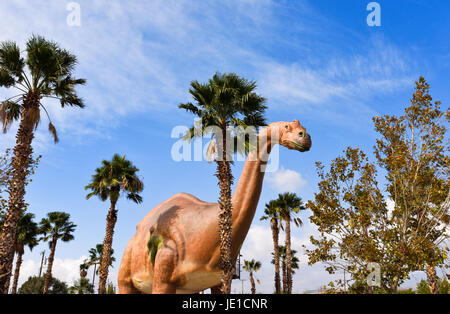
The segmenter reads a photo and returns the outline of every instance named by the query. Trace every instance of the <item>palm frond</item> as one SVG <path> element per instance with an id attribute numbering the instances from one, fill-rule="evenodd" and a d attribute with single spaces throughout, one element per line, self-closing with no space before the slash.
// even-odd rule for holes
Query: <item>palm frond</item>
<path id="1" fill-rule="evenodd" d="M 19 120 L 22 108 L 22 106 L 16 102 L 10 101 L 5 101 L 0 104 L 0 122 L 2 123 L 2 127 L 3 133 L 6 133 L 8 129 L 14 121 L 15 121 Z"/>
<path id="2" fill-rule="evenodd" d="M 53 137 L 55 143 L 58 143 L 59 141 L 58 134 L 57 136 L 57 131 L 53 124 L 50 121 L 49 123 L 49 127 L 48 125 L 49 130 Z"/>
<path id="3" fill-rule="evenodd" d="M 23 78 L 22 77 L 22 73 L 24 68 L 25 62 L 21 56 L 19 47 L 15 43 L 10 41 L 0 43 L 0 86 L 9 87 L 6 85 L 2 85 L 2 76 L 5 80 L 8 76 L 16 82 L 21 82 Z"/>

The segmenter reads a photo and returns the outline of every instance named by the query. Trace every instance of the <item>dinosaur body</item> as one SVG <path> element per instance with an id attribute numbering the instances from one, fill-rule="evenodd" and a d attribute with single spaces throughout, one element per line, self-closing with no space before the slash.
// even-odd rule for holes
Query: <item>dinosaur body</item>
<path id="1" fill-rule="evenodd" d="M 220 257 L 218 216 L 219 204 L 204 202 L 189 194 L 181 193 L 175 195 L 151 210 L 137 226 L 135 235 L 130 240 L 125 250 L 119 270 L 119 294 L 139 293 L 195 293 L 220 285 L 222 273 L 218 265 Z M 311 147 L 310 137 L 298 121 L 272 123 L 259 134 L 263 149 L 250 153 L 232 198 L 233 209 L 232 216 L 232 259 L 236 259 L 250 227 L 260 197 L 264 175 L 262 169 L 265 165 L 273 145 L 278 143 L 291 149 L 306 151 Z M 275 139 L 272 134 L 277 134 Z"/>

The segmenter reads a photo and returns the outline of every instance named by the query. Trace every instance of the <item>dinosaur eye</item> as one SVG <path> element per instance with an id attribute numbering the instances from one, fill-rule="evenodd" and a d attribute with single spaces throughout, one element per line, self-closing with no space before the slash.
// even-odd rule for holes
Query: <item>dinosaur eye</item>
<path id="1" fill-rule="evenodd" d="M 304 137 L 304 131 L 303 133 L 302 131 L 298 133 L 299 138 L 300 137 Z"/>
<path id="2" fill-rule="evenodd" d="M 290 126 L 286 125 L 285 128 L 287 130 L 290 128 L 288 127 Z"/>

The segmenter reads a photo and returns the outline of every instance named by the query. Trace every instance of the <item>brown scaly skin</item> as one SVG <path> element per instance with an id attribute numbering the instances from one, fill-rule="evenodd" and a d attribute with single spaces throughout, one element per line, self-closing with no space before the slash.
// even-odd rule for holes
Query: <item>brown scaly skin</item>
<path id="1" fill-rule="evenodd" d="M 152 209 L 137 226 L 135 235 L 130 240 L 123 254 L 118 276 L 119 294 L 147 293 L 162 294 L 187 293 L 196 293 L 212 287 L 212 292 L 217 292 L 217 287 L 221 282 L 219 235 L 219 225 L 217 219 L 219 208 L 218 204 L 204 202 L 189 194 L 179 193 Z M 299 122 L 295 120 L 291 122 L 279 122 L 273 123 L 259 133 L 259 138 L 263 148 L 258 152 L 251 152 L 248 157 L 234 194 L 232 198 L 232 260 L 235 261 L 249 229 L 255 213 L 261 192 L 264 174 L 261 168 L 265 166 L 272 147 L 279 142 L 283 146 L 300 151 L 307 151 L 311 146 L 311 139 Z M 152 263 L 147 246 L 150 238 L 155 236 L 163 237 L 162 245 L 157 252 L 154 263 Z M 272 130 L 279 130 L 276 138 L 271 138 Z M 304 132 L 301 138 L 299 132 Z"/>
<path id="2" fill-rule="evenodd" d="M 25 181 L 29 171 L 30 162 L 33 150 L 31 144 L 34 137 L 34 125 L 27 120 L 27 115 L 30 110 L 39 105 L 39 99 L 30 92 L 24 101 L 24 105 L 21 114 L 21 119 L 18 131 L 16 137 L 16 145 L 14 151 L 14 156 L 12 160 L 13 170 L 13 176 L 9 186 L 9 201 L 0 240 L 0 294 L 7 294 L 8 292 L 15 250 L 16 236 L 16 232 L 21 212 L 23 208 L 23 201 L 25 193 Z"/>

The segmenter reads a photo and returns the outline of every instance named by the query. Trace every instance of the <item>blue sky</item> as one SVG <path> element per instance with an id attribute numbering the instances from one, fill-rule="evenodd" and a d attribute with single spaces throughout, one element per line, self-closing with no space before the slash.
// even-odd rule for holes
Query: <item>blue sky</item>
<path id="1" fill-rule="evenodd" d="M 190 193 L 206 201 L 216 201 L 218 193 L 215 165 L 204 162 L 174 162 L 169 152 L 176 139 L 170 138 L 171 130 L 178 125 L 192 126 L 193 117 L 177 108 L 179 103 L 190 101 L 188 91 L 191 80 L 205 81 L 216 72 L 235 72 L 258 83 L 258 92 L 267 98 L 267 120 L 271 122 L 298 119 L 312 136 L 313 146 L 310 152 L 301 154 L 280 148 L 280 170 L 267 176 L 254 222 L 244 245 L 244 258 L 259 258 L 263 263 L 260 291 L 271 292 L 272 272 L 269 258 L 271 246 L 269 226 L 259 221 L 264 204 L 282 191 L 293 190 L 305 200 L 311 199 L 317 188 L 315 161 L 329 162 L 348 146 L 358 146 L 370 153 L 376 137 L 371 119 L 375 115 L 401 113 L 411 96 L 415 82 L 421 74 L 431 83 L 431 94 L 446 106 L 450 99 L 450 2 L 437 0 L 423 1 L 413 0 L 381 1 L 381 27 L 369 27 L 366 22 L 368 0 L 276 1 L 262 0 L 190 1 L 185 0 L 147 1 L 78 1 L 81 9 L 81 26 L 70 27 L 66 22 L 68 1 L 1 0 L 0 5 L 0 40 L 15 40 L 22 46 L 33 33 L 56 41 L 79 57 L 77 75 L 88 80 L 87 86 L 78 89 L 88 106 L 84 109 L 59 109 L 56 103 L 49 102 L 50 113 L 59 132 L 61 142 L 54 146 L 44 124 L 38 129 L 33 148 L 44 156 L 25 197 L 32 210 L 40 220 L 48 211 L 68 211 L 77 225 L 74 242 L 58 244 L 55 275 L 70 282 L 78 276 L 78 265 L 90 248 L 103 241 L 108 204 L 95 199 L 86 200 L 84 188 L 101 160 L 111 158 L 114 153 L 125 154 L 139 169 L 145 185 L 142 204 L 136 205 L 121 199 L 113 246 L 117 259 L 110 278 L 114 281 L 123 251 L 137 224 L 151 208 L 178 192 Z M 332 278 L 319 266 L 306 266 L 303 255 L 301 267 L 294 279 L 294 290 L 300 292 L 327 284 Z M 22 279 L 37 271 L 40 253 L 47 246 L 41 245 L 25 255 Z M 314 231 L 304 212 L 305 227 L 294 232 L 294 244 L 299 252 Z M 0 149 L 14 146 L 15 126 L 7 135 L 0 135 Z M 244 162 L 237 162 L 233 168 L 234 177 L 239 177 Z M 0 89 L 0 100 L 13 92 Z M 234 288 L 240 291 L 240 282 Z"/>

